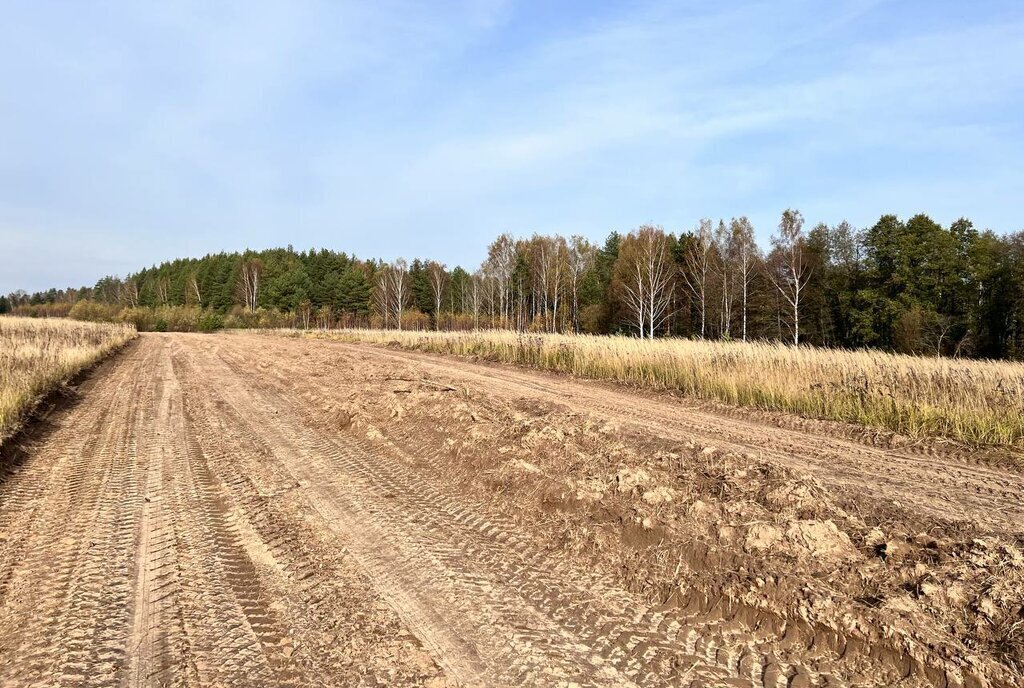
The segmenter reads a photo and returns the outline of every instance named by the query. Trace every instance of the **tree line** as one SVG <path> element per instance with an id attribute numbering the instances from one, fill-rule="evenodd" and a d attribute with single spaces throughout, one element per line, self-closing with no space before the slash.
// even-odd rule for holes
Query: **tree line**
<path id="1" fill-rule="evenodd" d="M 978 230 L 965 218 L 943 227 L 922 213 L 905 221 L 888 214 L 866 229 L 820 223 L 808 229 L 800 211 L 786 209 L 765 248 L 758 245 L 751 222 L 745 217 L 722 220 L 701 219 L 693 229 L 675 234 L 649 224 L 625 233 L 613 232 L 599 245 L 580 236 L 536 235 L 524 239 L 503 233 L 489 245 L 485 259 L 477 269 L 451 268 L 435 260 L 364 260 L 328 249 L 297 251 L 292 248 L 212 254 L 202 258 L 172 260 L 123 277 L 107 276 L 91 287 L 0 296 L 0 312 L 67 316 L 78 303 L 80 312 L 113 314 L 115 309 L 193 308 L 224 316 L 232 326 L 287 325 L 302 327 L 372 326 L 401 329 L 509 328 L 523 331 L 627 333 L 642 337 L 681 336 L 726 339 L 770 339 L 837 347 L 872 347 L 909 353 L 1024 359 L 1024 232 L 1004 235 Z"/>

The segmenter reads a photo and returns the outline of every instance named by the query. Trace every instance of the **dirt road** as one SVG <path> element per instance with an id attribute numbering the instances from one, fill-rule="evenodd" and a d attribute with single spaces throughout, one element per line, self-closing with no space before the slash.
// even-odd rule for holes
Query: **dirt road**
<path id="1" fill-rule="evenodd" d="M 410 362 L 430 374 L 441 375 L 473 385 L 491 395 L 528 396 L 563 405 L 583 413 L 599 414 L 641 427 L 655 434 L 688 438 L 700 444 L 743 453 L 753 453 L 800 471 L 809 472 L 826 484 L 842 489 L 857 489 L 940 518 L 968 518 L 992 527 L 1024 533 L 1024 472 L 995 468 L 958 450 L 943 451 L 932 443 L 885 450 L 829 433 L 836 425 L 786 418 L 794 427 L 776 426 L 762 420 L 749 420 L 750 413 L 716 413 L 698 402 L 668 398 L 663 395 L 643 396 L 609 385 L 505 366 L 493 366 L 415 352 L 388 350 L 375 355 Z M 354 351 L 364 347 L 349 345 Z"/>
<path id="2" fill-rule="evenodd" d="M 1014 673 L 985 648 L 965 647 L 956 635 L 904 646 L 860 616 L 846 630 L 821 622 L 817 613 L 785 614 L 695 583 L 698 579 L 758 582 L 761 597 L 787 603 L 793 577 L 765 574 L 763 551 L 727 557 L 719 540 L 718 567 L 709 575 L 707 551 L 681 546 L 685 519 L 658 525 L 681 500 L 678 474 L 656 490 L 643 488 L 659 468 L 617 471 L 605 502 L 574 498 L 552 506 L 552 484 L 582 486 L 579 476 L 555 474 L 568 446 L 602 452 L 618 459 L 656 449 L 625 429 L 575 433 L 607 421 L 637 425 L 663 443 L 688 442 L 703 457 L 710 442 L 818 474 L 827 489 L 871 490 L 930 517 L 956 516 L 989 534 L 1012 533 L 1022 521 L 1020 474 L 879 449 L 853 442 L 715 416 L 698 409 L 535 373 L 338 344 L 230 333 L 222 336 L 146 335 L 92 373 L 74 400 L 41 420 L 19 447 L 5 447 L 0 499 L 0 684 L 91 686 L 425 685 L 735 686 L 906 685 L 1008 684 Z M 856 550 L 862 544 L 838 532 L 849 551 L 828 549 L 829 565 L 860 573 L 879 564 Z M 836 606 L 849 596 L 839 583 L 811 572 L 798 589 L 825 590 Z M 697 491 L 686 503 L 693 523 L 717 504 Z M 629 498 L 639 505 L 627 520 L 609 507 Z M 674 574 L 672 595 L 659 588 L 666 576 Z"/>

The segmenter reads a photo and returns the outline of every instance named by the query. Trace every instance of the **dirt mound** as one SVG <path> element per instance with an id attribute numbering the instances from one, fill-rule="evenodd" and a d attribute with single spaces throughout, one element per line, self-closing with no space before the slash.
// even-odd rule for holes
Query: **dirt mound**
<path id="1" fill-rule="evenodd" d="M 540 404 L 525 385 L 512 389 L 496 374 L 462 373 L 461 362 L 445 364 L 422 371 L 467 393 L 456 400 L 440 392 L 409 397 L 403 417 L 381 427 L 390 441 L 416 455 L 424 445 L 438 448 L 428 465 L 451 476 L 461 487 L 532 527 L 553 546 L 578 557 L 581 564 L 607 571 L 654 602 L 714 608 L 717 600 L 728 600 L 729 614 L 752 614 L 758 624 L 783 630 L 792 622 L 801 642 L 827 636 L 850 657 L 862 651 L 873 667 L 901 676 L 909 670 L 925 684 L 962 683 L 969 680 L 997 683 L 1017 680 L 1024 665 L 1023 585 L 1018 572 L 1021 537 L 987 527 L 986 521 L 948 518 L 856 487 L 840 488 L 753 451 L 699 442 L 685 435 L 622 424 L 605 406 L 581 412 L 584 402 Z M 391 416 L 387 406 L 368 404 L 367 413 L 374 417 Z M 377 364 L 387 371 L 392 360 L 380 357 Z"/>

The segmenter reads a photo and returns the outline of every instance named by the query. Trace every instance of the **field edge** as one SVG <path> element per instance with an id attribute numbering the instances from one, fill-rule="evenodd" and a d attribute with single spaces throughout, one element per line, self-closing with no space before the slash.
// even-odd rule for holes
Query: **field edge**
<path id="1" fill-rule="evenodd" d="M 98 353 L 95 359 L 66 376 L 56 381 L 19 411 L 17 420 L 11 427 L 0 433 L 0 462 L 6 456 L 8 447 L 17 445 L 23 437 L 31 433 L 38 422 L 64 407 L 68 402 L 78 395 L 78 387 L 90 379 L 98 369 L 138 344 L 140 334 L 136 333 L 126 340 Z"/>

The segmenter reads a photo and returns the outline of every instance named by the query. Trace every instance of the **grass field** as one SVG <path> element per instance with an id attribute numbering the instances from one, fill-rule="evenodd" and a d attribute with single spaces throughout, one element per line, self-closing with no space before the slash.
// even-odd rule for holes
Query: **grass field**
<path id="1" fill-rule="evenodd" d="M 718 342 L 672 339 L 649 341 L 620 337 L 521 334 L 503 331 L 453 332 L 407 332 L 368 330 L 345 330 L 317 334 L 342 340 L 393 345 L 430 352 L 479 357 L 487 360 L 526 365 L 591 378 L 618 381 L 746 407 L 790 412 L 814 418 L 851 422 L 894 431 L 911 437 L 938 436 L 976 444 L 1024 448 L 1024 364 L 906 356 L 874 351 L 843 351 L 765 343 Z"/>
<path id="2" fill-rule="evenodd" d="M 131 325 L 92 323 L 60 319 L 0 317 L 0 443 L 15 431 L 27 413 L 41 396 L 134 337 L 136 332 Z"/>

